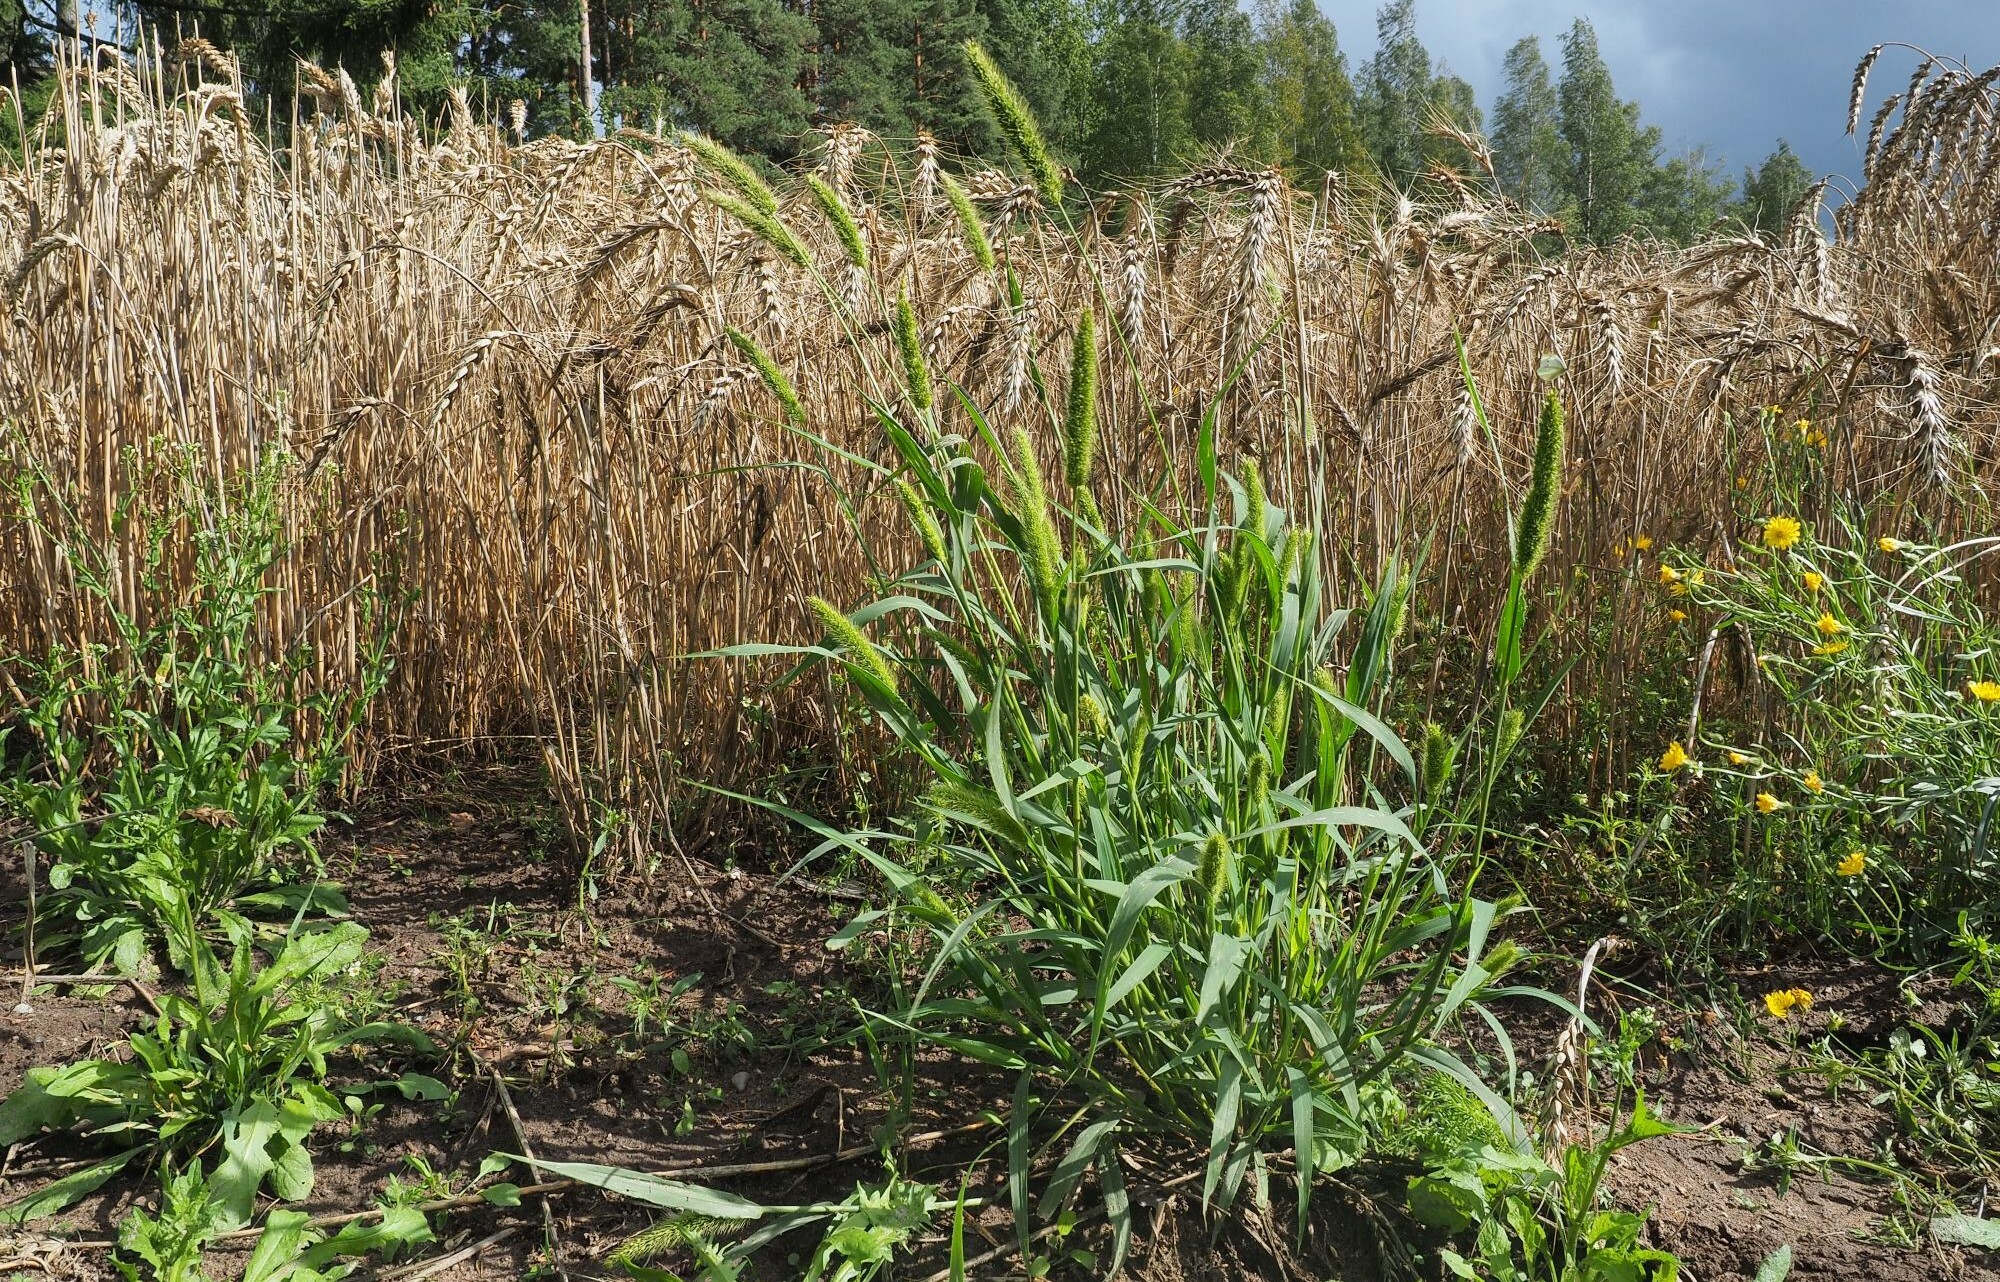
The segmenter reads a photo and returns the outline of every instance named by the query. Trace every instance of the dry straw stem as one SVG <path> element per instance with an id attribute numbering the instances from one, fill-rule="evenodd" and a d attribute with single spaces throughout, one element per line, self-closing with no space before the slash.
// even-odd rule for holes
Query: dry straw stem
<path id="1" fill-rule="evenodd" d="M 117 565 L 120 604 L 144 614 L 184 590 L 184 565 L 149 583 L 135 534 L 113 518 L 148 469 L 185 450 L 213 477 L 280 446 L 313 460 L 286 492 L 287 552 L 259 618 L 259 647 L 310 646 L 313 682 L 351 678 L 366 631 L 362 584 L 392 581 L 418 593 L 391 645 L 398 664 L 366 730 L 362 767 L 422 754 L 537 751 L 579 832 L 612 806 L 635 844 L 677 812 L 697 835 L 708 814 L 683 781 L 745 782 L 804 748 L 822 751 L 845 693 L 805 682 L 765 695 L 770 669 L 681 657 L 748 640 L 815 641 L 804 597 L 861 600 L 873 581 L 857 532 L 892 571 L 926 554 L 890 486 L 840 455 L 789 448 L 753 378 L 840 452 L 888 463 L 876 411 L 907 372 L 887 315 L 842 315 L 813 268 L 851 252 L 804 184 L 747 179 L 703 141 L 533 139 L 464 113 L 441 136 L 321 74 L 290 146 L 274 149 L 201 82 L 202 61 L 147 57 L 120 68 L 61 67 L 46 127 L 0 165 L 0 245 L 15 319 L 0 329 L 0 460 L 42 471 Z M 1799 255 L 1739 234 L 1682 250 L 1634 242 L 1543 257 L 1546 222 L 1480 196 L 1399 203 L 1348 181 L 1335 200 L 1295 201 L 1265 172 L 1220 169 L 1128 191 L 1124 240 L 1069 226 L 1034 189 L 997 175 L 936 178 L 950 214 L 906 204 L 907 159 L 873 144 L 844 156 L 840 206 L 864 210 L 869 259 L 907 291 L 930 374 L 978 403 L 1011 457 L 1015 430 L 1070 471 L 1062 371 L 1082 311 L 1102 312 L 1090 483 L 1107 521 L 1137 528 L 1136 491 L 1170 504 L 1193 494 L 1204 412 L 1241 363 L 1214 427 L 1225 458 L 1260 457 L 1281 504 L 1317 494 L 1330 598 L 1352 602 L 1419 530 L 1451 549 L 1408 608 L 1477 633 L 1512 562 L 1501 478 L 1530 472 L 1545 354 L 1562 355 L 1573 487 L 1549 524 L 1547 562 L 1583 573 L 1551 652 L 1583 652 L 1545 727 L 1552 742 L 1592 697 L 1613 707 L 1665 637 L 1652 613 L 1626 614 L 1614 645 L 1584 644 L 1583 620 L 1634 591 L 1612 551 L 1635 533 L 1706 546 L 1735 523 L 1732 430 L 1755 405 L 1783 402 L 1838 428 L 1828 484 L 1867 497 L 1910 494 L 1943 527 L 1992 528 L 1972 490 L 1995 457 L 2000 180 L 1990 87 L 1933 76 L 1918 129 L 1876 151 L 1874 180 L 1840 209 L 1804 297 Z M 107 635 L 47 540 L 12 518 L 0 524 L 0 647 L 28 652 Z M 1658 745 L 1594 736 L 1587 768 L 1606 783 Z M 1462 330 L 1495 440 L 1476 439 L 1451 346 Z M 935 398 L 940 431 L 975 436 L 954 395 Z M 828 786 L 847 793 L 864 763 L 841 760 Z M 114 87 L 124 115 L 115 125 L 95 112 Z M 770 366 L 724 335 L 753 335 Z"/>

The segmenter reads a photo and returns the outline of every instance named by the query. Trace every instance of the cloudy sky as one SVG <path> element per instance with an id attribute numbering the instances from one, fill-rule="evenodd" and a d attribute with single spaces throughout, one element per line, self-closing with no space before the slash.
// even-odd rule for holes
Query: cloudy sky
<path id="1" fill-rule="evenodd" d="M 1430 52 L 1474 85 L 1487 112 L 1500 88 L 1500 63 L 1509 46 L 1524 34 L 1538 34 L 1551 66 L 1560 71 L 1559 38 L 1579 15 L 1591 20 L 1621 96 L 1639 101 L 1646 122 L 1661 126 L 1669 153 L 1705 143 L 1734 176 L 1769 153 L 1782 137 L 1818 172 L 1857 174 L 1860 146 L 1843 133 L 1852 69 L 1866 49 L 1877 42 L 1902 41 L 1967 61 L 1976 72 L 2000 62 L 2000 0 L 1417 0 L 1419 33 Z M 1323 10 L 1335 23 L 1351 64 L 1357 67 L 1374 50 L 1376 0 L 1319 0 Z M 1892 49 L 1878 62 L 1868 84 L 1871 106 L 1906 82 L 1918 55 Z"/>

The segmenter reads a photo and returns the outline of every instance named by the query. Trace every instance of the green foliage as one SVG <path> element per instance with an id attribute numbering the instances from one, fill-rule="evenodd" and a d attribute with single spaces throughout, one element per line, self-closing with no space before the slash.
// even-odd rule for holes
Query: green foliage
<path id="1" fill-rule="evenodd" d="M 1195 141 L 1189 106 L 1198 89 L 1191 80 L 1192 60 L 1168 5 L 1141 0 L 1115 6 L 1116 17 L 1097 41 L 1094 79 L 1097 101 L 1093 124 L 1082 146 L 1084 170 L 1101 180 L 1120 181 L 1159 173 L 1191 157 Z"/>
<path id="2" fill-rule="evenodd" d="M 319 870 L 311 837 L 323 822 L 318 796 L 337 777 L 353 728 L 386 676 L 385 627 L 366 639 L 358 685 L 307 690 L 312 654 L 302 649 L 260 658 L 257 621 L 271 571 L 285 553 L 279 536 L 281 488 L 292 469 L 284 455 L 271 454 L 237 482 L 219 488 L 197 483 L 189 459 L 158 480 L 171 497 L 159 511 L 122 506 L 114 519 L 140 526 L 146 558 L 135 570 L 146 591 L 163 594 L 166 577 L 183 558 L 192 565 L 191 587 L 165 608 L 143 616 L 121 605 L 119 570 L 100 559 L 85 528 L 38 476 L 18 478 L 19 511 L 58 547 L 83 597 L 108 620 L 116 639 L 17 663 L 30 697 L 20 716 L 30 750 L 0 795 L 33 826 L 33 842 L 50 862 L 46 913 L 77 939 L 87 962 L 111 961 L 122 973 L 138 973 L 154 943 L 167 942 L 171 964 L 188 969 L 190 940 L 217 923 L 238 938 L 249 929 L 244 913 L 339 908 L 334 891 L 297 884 Z M 126 492 L 147 493 L 141 477 Z"/>
<path id="3" fill-rule="evenodd" d="M 1368 162 L 1357 113 L 1356 96 L 1334 26 L 1314 0 L 1258 0 L 1256 11 L 1267 81 L 1262 104 L 1268 116 L 1256 136 L 1268 139 L 1271 157 L 1309 179 L 1330 171 L 1357 171 Z"/>
<path id="4" fill-rule="evenodd" d="M 1554 1161 L 1484 1141 L 1464 1145 L 1409 1182 L 1409 1206 L 1420 1222 L 1455 1235 L 1471 1234 L 1470 1251 L 1442 1250 L 1439 1257 L 1452 1276 L 1484 1282 L 1621 1282 L 1642 1277 L 1668 1282 L 1678 1276 L 1679 1262 L 1672 1254 L 1640 1245 L 1645 1216 L 1606 1205 L 1603 1184 L 1612 1156 L 1635 1143 L 1679 1130 L 1651 1115 L 1642 1093 L 1634 1093 L 1629 1114 L 1614 1104 L 1612 1125 L 1593 1143 L 1565 1145 Z"/>
<path id="5" fill-rule="evenodd" d="M 1503 91 L 1495 105 L 1491 142 L 1496 176 L 1503 192 L 1527 208 L 1554 211 L 1561 207 L 1564 195 L 1563 175 L 1565 159 L 1558 123 L 1558 101 L 1555 86 L 1538 37 L 1527 36 L 1514 45 L 1503 60 Z"/>
<path id="6" fill-rule="evenodd" d="M 892 1164 L 880 1186 L 857 1185 L 854 1194 L 840 1201 L 793 1205 L 766 1205 L 720 1191 L 631 1170 L 597 1164 L 542 1161 L 539 1168 L 559 1177 L 572 1179 L 672 1213 L 670 1218 L 619 1244 L 606 1261 L 643 1282 L 677 1282 L 677 1276 L 648 1262 L 673 1250 L 691 1253 L 698 1267 L 694 1282 L 735 1282 L 753 1252 L 779 1236 L 816 1223 L 825 1226 L 803 1275 L 805 1282 L 869 1282 L 893 1266 L 899 1253 L 916 1241 L 942 1209 L 962 1212 L 967 1203 L 939 1201 L 936 1187 L 903 1179 Z"/>
<path id="7" fill-rule="evenodd" d="M 1123 1218 L 1118 1149 L 1153 1134 L 1206 1145 L 1205 1202 L 1226 1206 L 1272 1142 L 1314 1155 L 1301 1183 L 1356 1156 L 1386 1076 L 1419 1052 L 1455 1065 L 1428 1041 L 1478 995 L 1489 974 L 1479 961 L 1496 909 L 1453 890 L 1448 865 L 1423 847 L 1382 792 L 1410 794 L 1415 765 L 1397 738 L 1370 713 L 1400 610 L 1400 588 L 1385 587 L 1358 643 L 1340 644 L 1349 613 L 1324 606 L 1310 530 L 1293 526 L 1253 480 L 1211 490 L 1206 518 L 1186 527 L 1155 511 L 1137 548 L 1080 521 L 1059 532 L 1026 434 L 1017 432 L 1012 485 L 996 489 L 962 440 L 918 438 L 890 426 L 905 478 L 943 535 L 944 551 L 852 614 L 902 638 L 895 647 L 872 643 L 899 676 L 893 684 L 850 662 L 857 691 L 931 788 L 908 831 L 840 833 L 814 823 L 830 848 L 855 850 L 884 876 L 896 902 L 856 919 L 835 943 L 889 922 L 923 934 L 925 979 L 874 1022 L 878 1043 L 909 1036 L 1018 1073 L 1012 1186 L 1023 1208 L 1028 1155 L 1038 1145 L 1062 1159 L 1037 1205 L 1052 1216 L 1094 1168 L 1115 1221 Z M 1083 1107 L 1051 1135 L 1047 1102 L 1060 1083 Z M 1336 693 L 1316 677 L 1341 661 L 1358 674 Z M 972 896 L 968 904 L 933 889 L 938 878 Z M 1037 585 L 1025 606 L 1014 588 Z"/>
<path id="8" fill-rule="evenodd" d="M 1815 181 L 1814 175 L 1792 150 L 1787 142 L 1780 140 L 1776 149 L 1754 169 L 1745 168 L 1741 186 L 1741 194 L 1728 211 L 1754 231 L 1774 235 L 1782 232 L 1794 210 L 1804 198 Z"/>
<path id="9" fill-rule="evenodd" d="M 166 1164 L 212 1159 L 200 1198 L 185 1189 L 147 1234 L 157 1249 L 180 1251 L 191 1206 L 200 1201 L 209 1227 L 222 1232 L 248 1224 L 261 1188 L 284 1201 L 305 1198 L 313 1186 L 313 1163 L 305 1141 L 314 1126 L 344 1116 L 341 1104 L 326 1087 L 327 1057 L 359 1041 L 393 1038 L 425 1048 L 422 1037 L 387 1024 L 346 1026 L 329 1004 L 290 998 L 298 988 L 354 965 L 362 956 L 368 932 L 350 923 L 288 935 L 266 966 L 247 942 L 238 944 L 226 969 L 197 936 L 186 939 L 194 979 L 190 994 L 162 993 L 156 1025 L 129 1038 L 126 1057 L 87 1060 L 58 1068 L 36 1068 L 0 1107 L 0 1144 L 12 1144 L 42 1131 L 82 1124 L 122 1145 L 121 1151 L 0 1210 L 0 1217 L 17 1222 L 54 1214 L 145 1153 Z"/>
<path id="10" fill-rule="evenodd" d="M 1759 918 L 1780 911 L 1777 897 L 1808 907 L 1825 928 L 1842 918 L 1862 925 L 1878 945 L 1919 948 L 1954 935 L 1962 912 L 1975 930 L 1987 929 L 2000 894 L 2000 853 L 1992 839 L 1996 806 L 2000 806 L 2000 683 L 2000 631 L 1980 604 L 1976 584 L 1993 539 L 1936 547 L 1910 533 L 1871 537 L 1864 513 L 1835 504 L 1813 523 L 1774 510 L 1730 563 L 1688 573 L 1686 602 L 1716 626 L 1741 631 L 1755 648 L 1757 677 L 1784 711 L 1750 743 L 1714 736 L 1699 755 L 1718 802 L 1748 827 L 1749 852 L 1793 851 L 1779 886 L 1774 872 L 1766 902 L 1749 910 Z"/>
<path id="11" fill-rule="evenodd" d="M 1640 128 L 1637 104 L 1618 99 L 1609 69 L 1600 55 L 1595 30 L 1587 19 L 1578 18 L 1563 39 L 1563 72 L 1558 87 L 1558 128 L 1566 151 L 1564 186 L 1576 233 L 1592 243 L 1606 244 L 1631 231 L 1637 205 L 1657 144 L 1657 133 Z"/>

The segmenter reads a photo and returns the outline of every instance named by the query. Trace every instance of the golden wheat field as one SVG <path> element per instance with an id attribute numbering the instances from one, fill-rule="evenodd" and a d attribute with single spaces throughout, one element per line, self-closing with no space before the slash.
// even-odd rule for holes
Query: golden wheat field
<path id="1" fill-rule="evenodd" d="M 1777 242 L 1722 234 L 1691 249 L 1555 250 L 1554 229 L 1460 180 L 1456 197 L 1417 205 L 1333 181 L 1303 192 L 1276 173 L 1217 167 L 1078 207 L 1046 208 L 1032 186 L 990 168 L 965 175 L 1001 266 L 982 268 L 940 191 L 937 149 L 838 130 L 825 137 L 817 172 L 854 208 L 868 255 L 855 269 L 806 192 L 789 191 L 779 212 L 807 255 L 794 263 L 701 194 L 715 179 L 675 140 L 628 131 L 599 143 L 514 142 L 461 101 L 437 127 L 362 98 L 341 74 L 315 73 L 285 149 L 245 114 L 229 61 L 194 41 L 130 66 L 111 60 L 65 71 L 61 106 L 0 186 L 9 323 L 0 335 L 0 416 L 10 465 L 48 470 L 102 536 L 134 460 L 185 445 L 216 471 L 276 449 L 304 461 L 288 501 L 294 546 L 263 628 L 274 646 L 311 636 L 328 670 L 353 662 L 359 585 L 386 579 L 420 590 L 396 640 L 397 667 L 366 738 L 374 762 L 532 735 L 573 815 L 600 801 L 649 821 L 670 812 L 684 776 L 738 778 L 824 722 L 805 691 L 773 726 L 744 721 L 745 676 L 684 657 L 734 640 L 800 636 L 808 590 L 837 599 L 865 577 L 847 522 L 888 538 L 894 515 L 853 477 L 805 465 L 780 411 L 724 328 L 740 327 L 792 372 L 811 432 L 849 451 L 880 452 L 868 401 L 893 394 L 889 310 L 908 291 L 935 371 L 996 417 L 1050 431 L 1072 323 L 1087 306 L 1116 321 L 1102 392 L 1106 465 L 1135 485 L 1189 473 L 1201 413 L 1218 395 L 1220 447 L 1324 495 L 1336 583 L 1373 583 L 1383 559 L 1432 536 L 1429 615 L 1476 639 L 1523 474 L 1541 356 L 1561 357 L 1577 455 L 1557 541 L 1583 592 L 1616 619 L 1569 680 L 1610 696 L 1650 640 L 1641 585 L 1617 557 L 1635 535 L 1713 544 L 1733 531 L 1732 488 L 1747 419 L 1766 403 L 1824 426 L 1839 483 L 1939 512 L 1980 513 L 1993 458 L 2000 305 L 1991 268 L 2000 177 L 1989 77 L 1928 79 L 1903 117 L 1877 116 L 1859 189 L 1816 192 Z M 6 644 L 31 651 L 91 627 L 40 541 L 12 522 L 0 534 Z M 1475 424 L 1454 349 L 1456 336 L 1491 408 L 1497 451 Z M 1627 756 L 1616 740 L 1599 746 L 1594 774 L 1611 779 Z"/>

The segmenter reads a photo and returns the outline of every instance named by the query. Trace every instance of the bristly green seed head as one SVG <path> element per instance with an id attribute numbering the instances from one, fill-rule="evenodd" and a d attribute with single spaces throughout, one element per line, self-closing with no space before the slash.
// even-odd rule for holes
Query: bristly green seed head
<path id="1" fill-rule="evenodd" d="M 833 226 L 841 243 L 844 256 L 851 267 L 864 270 L 868 264 L 868 250 L 860 228 L 838 193 L 817 175 L 807 174 L 805 181 L 816 203 Z"/>
<path id="2" fill-rule="evenodd" d="M 1062 203 L 1063 174 L 1052 156 L 1041 130 L 1026 102 L 984 49 L 977 41 L 967 40 L 963 46 L 968 65 L 999 128 L 1030 174 L 1043 198 L 1053 205 Z"/>
<path id="3" fill-rule="evenodd" d="M 775 215 L 755 207 L 752 203 L 723 191 L 711 189 L 703 191 L 703 198 L 716 207 L 730 214 L 794 264 L 805 269 L 811 269 L 811 257 L 805 247 Z"/>
<path id="4" fill-rule="evenodd" d="M 898 478 L 895 483 L 897 495 L 918 532 L 926 551 L 941 568 L 950 565 L 942 529 L 933 511 L 915 488 L 906 479 Z"/>
<path id="5" fill-rule="evenodd" d="M 1552 532 L 1563 481 L 1563 460 L 1565 440 L 1563 408 L 1558 395 L 1551 390 L 1544 403 L 1537 434 L 1533 467 L 1518 526 L 1514 568 L 1523 582 L 1532 575 L 1545 556 Z"/>
<path id="6" fill-rule="evenodd" d="M 1270 759 L 1264 752 L 1260 752 L 1250 760 L 1246 775 L 1246 789 L 1248 796 L 1248 813 L 1253 817 L 1261 814 L 1268 800 L 1270 777 Z"/>
<path id="7" fill-rule="evenodd" d="M 1261 538 L 1264 532 L 1264 516 L 1267 501 L 1260 467 L 1254 458 L 1246 459 L 1243 470 L 1243 484 L 1245 495 L 1245 529 Z"/>
<path id="8" fill-rule="evenodd" d="M 747 161 L 723 144 L 704 135 L 690 131 L 680 135 L 681 143 L 720 177 L 739 192 L 746 201 L 764 214 L 774 214 L 778 208 L 778 200 L 775 194 Z"/>
<path id="9" fill-rule="evenodd" d="M 939 176 L 940 186 L 960 226 L 968 247 L 983 270 L 990 271 L 995 269 L 997 261 L 992 245 L 981 218 L 969 194 L 959 182 L 949 174 L 941 172 Z"/>
<path id="10" fill-rule="evenodd" d="M 1109 720 L 1102 706 L 1094 696 L 1086 692 L 1078 696 L 1077 711 L 1077 725 L 1084 735 L 1094 738 L 1103 738 L 1109 731 Z"/>
<path id="11" fill-rule="evenodd" d="M 1045 606 L 1052 608 L 1057 597 L 1062 557 L 1061 543 L 1049 514 L 1046 490 L 1033 441 L 1025 429 L 1015 428 L 1014 436 L 1016 456 L 1018 515 L 1023 531 L 1032 577 Z"/>
<path id="12" fill-rule="evenodd" d="M 685 1246 L 698 1239 L 705 1240 L 739 1227 L 741 1223 L 688 1214 L 662 1221 L 620 1243 L 604 1259 L 612 1265 L 643 1264 L 655 1257 Z"/>
<path id="13" fill-rule="evenodd" d="M 848 655 L 851 666 L 865 669 L 891 691 L 897 688 L 897 678 L 894 670 L 882 653 L 850 617 L 822 597 L 813 596 L 808 599 L 809 607 L 818 618 L 829 639 Z"/>
<path id="14" fill-rule="evenodd" d="M 1424 727 L 1419 772 L 1419 786 L 1424 800 L 1429 804 L 1436 804 L 1449 782 L 1455 766 L 1456 742 L 1438 722 L 1427 722 Z"/>
<path id="15" fill-rule="evenodd" d="M 1066 479 L 1072 490 L 1080 494 L 1087 491 L 1092 470 L 1097 429 L 1096 414 L 1098 367 L 1094 336 L 1095 312 L 1087 308 L 1080 313 L 1072 347 L 1072 363 L 1064 429 Z"/>
<path id="16" fill-rule="evenodd" d="M 803 426 L 806 420 L 805 411 L 793 385 L 774 359 L 748 334 L 732 326 L 724 326 L 725 333 L 731 342 L 753 365 L 767 388 L 779 402 L 786 419 L 795 426 Z"/>
<path id="17" fill-rule="evenodd" d="M 1214 904 L 1226 887 L 1231 871 L 1232 853 L 1229 841 L 1221 832 L 1211 833 L 1203 845 L 1198 866 L 1197 877 L 1208 903 Z"/>
<path id="18" fill-rule="evenodd" d="M 1125 752 L 1124 768 L 1128 783 L 1135 786 L 1145 764 L 1147 746 L 1152 730 L 1151 716 L 1142 709 L 1131 732 Z"/>
<path id="19" fill-rule="evenodd" d="M 906 290 L 898 296 L 895 318 L 895 335 L 904 370 L 906 383 L 912 403 L 920 410 L 932 408 L 934 397 L 932 378 L 922 352 L 918 321 Z"/>
<path id="20" fill-rule="evenodd" d="M 1010 813 L 992 792 L 946 780 L 933 787 L 926 799 L 928 805 L 942 813 L 954 817 L 1016 846 L 1029 845 L 1029 833 L 1020 820 Z"/>
<path id="21" fill-rule="evenodd" d="M 1525 722 L 1522 710 L 1515 707 L 1508 707 L 1501 716 L 1496 737 L 1496 766 L 1506 761 L 1522 737 Z"/>
<path id="22" fill-rule="evenodd" d="M 1262 736 L 1264 752 L 1270 763 L 1282 763 L 1285 759 L 1285 751 L 1291 727 L 1292 687 L 1285 682 L 1277 682 L 1265 707 L 1262 724 Z"/>

